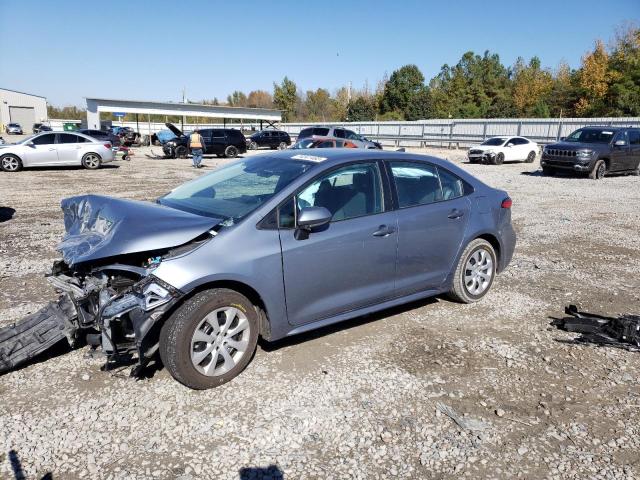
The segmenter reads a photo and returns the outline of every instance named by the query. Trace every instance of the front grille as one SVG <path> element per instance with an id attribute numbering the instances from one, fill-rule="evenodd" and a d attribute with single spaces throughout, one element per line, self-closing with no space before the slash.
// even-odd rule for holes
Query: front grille
<path id="1" fill-rule="evenodd" d="M 471 154 L 482 154 L 482 150 L 472 149 L 468 152 Z"/>
<path id="2" fill-rule="evenodd" d="M 576 155 L 576 151 L 572 150 L 551 149 L 547 149 L 545 153 L 548 155 L 562 157 L 575 157 Z"/>

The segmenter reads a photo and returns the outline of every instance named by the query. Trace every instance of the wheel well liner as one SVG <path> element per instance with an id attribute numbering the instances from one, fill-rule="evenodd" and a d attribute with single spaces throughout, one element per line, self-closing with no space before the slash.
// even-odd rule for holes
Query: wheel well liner
<path id="1" fill-rule="evenodd" d="M 501 248 L 500 244 L 498 240 L 495 236 L 491 234 L 486 233 L 481 235 L 475 238 L 480 238 L 485 240 L 491 244 L 494 249 L 499 266 L 501 266 Z"/>

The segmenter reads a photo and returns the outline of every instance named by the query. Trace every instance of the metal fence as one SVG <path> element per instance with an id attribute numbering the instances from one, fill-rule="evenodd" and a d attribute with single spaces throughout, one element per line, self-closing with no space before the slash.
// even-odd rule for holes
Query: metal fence
<path id="1" fill-rule="evenodd" d="M 303 128 L 313 126 L 343 126 L 387 146 L 434 146 L 463 148 L 492 136 L 505 135 L 520 135 L 542 144 L 551 143 L 581 127 L 592 125 L 611 126 L 631 126 L 640 127 L 640 117 L 605 117 L 601 118 L 583 118 L 535 119 L 529 118 L 507 119 L 437 119 L 412 122 L 355 122 L 323 123 L 279 123 L 278 128 L 287 131 L 294 139 Z M 156 132 L 167 127 L 161 123 L 151 123 L 140 121 L 138 125 L 134 122 L 124 122 L 123 125 L 138 129 L 143 133 Z M 254 131 L 260 128 L 259 122 L 226 123 L 226 128 L 236 128 L 245 131 Z M 189 131 L 195 128 L 223 128 L 223 123 L 209 124 L 190 124 L 184 124 L 184 130 Z M 120 121 L 113 124 L 120 125 Z"/>

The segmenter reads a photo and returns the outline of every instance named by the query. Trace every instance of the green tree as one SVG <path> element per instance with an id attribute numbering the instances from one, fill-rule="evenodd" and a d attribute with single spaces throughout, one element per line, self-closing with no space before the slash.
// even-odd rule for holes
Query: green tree
<path id="1" fill-rule="evenodd" d="M 232 94 L 227 97 L 227 102 L 229 106 L 240 107 L 247 106 L 247 96 L 243 92 L 235 90 Z"/>
<path id="2" fill-rule="evenodd" d="M 616 116 L 640 116 L 640 28 L 629 26 L 617 33 L 609 60 L 610 84 L 605 99 L 607 110 L 605 114 Z"/>
<path id="3" fill-rule="evenodd" d="M 385 84 L 380 106 L 380 110 L 382 114 L 393 112 L 401 113 L 403 117 L 413 116 L 417 112 L 411 105 L 419 96 L 421 101 L 425 99 L 424 92 L 424 76 L 416 65 L 406 65 L 393 72 L 387 83 Z"/>
<path id="4" fill-rule="evenodd" d="M 293 120 L 293 118 L 299 98 L 297 94 L 297 88 L 296 84 L 285 76 L 280 85 L 274 83 L 274 88 L 273 101 L 276 108 L 282 110 L 282 121 L 287 122 Z"/>
<path id="5" fill-rule="evenodd" d="M 306 95 L 305 104 L 308 121 L 329 121 L 335 119 L 335 108 L 334 101 L 331 97 L 329 91 L 325 89 L 320 88 L 315 91 L 307 91 Z"/>
<path id="6" fill-rule="evenodd" d="M 355 99 L 350 101 L 347 107 L 346 120 L 352 122 L 371 121 L 375 120 L 377 112 L 377 107 L 375 99 L 371 97 L 360 96 Z"/>

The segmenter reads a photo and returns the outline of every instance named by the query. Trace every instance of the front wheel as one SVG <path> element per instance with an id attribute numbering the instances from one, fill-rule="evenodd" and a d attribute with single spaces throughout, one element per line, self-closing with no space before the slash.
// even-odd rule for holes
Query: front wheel
<path id="1" fill-rule="evenodd" d="M 187 158 L 189 152 L 188 151 L 187 147 L 183 146 L 177 146 L 175 150 L 175 158 L 183 159 Z"/>
<path id="2" fill-rule="evenodd" d="M 498 153 L 498 155 L 494 157 L 494 163 L 495 165 L 499 165 L 503 164 L 505 158 L 503 153 Z"/>
<path id="3" fill-rule="evenodd" d="M 211 289 L 196 294 L 175 311 L 163 326 L 160 335 L 160 355 L 163 363 L 173 378 L 187 387 L 200 390 L 216 387 L 229 381 L 238 375 L 249 363 L 255 351 L 258 337 L 258 312 L 252 303 L 245 297 L 236 291 L 228 289 Z"/>
<path id="4" fill-rule="evenodd" d="M 278 146 L 278 147 L 279 150 L 283 150 L 287 148 L 287 144 L 284 142 L 280 142 Z"/>
<path id="5" fill-rule="evenodd" d="M 82 159 L 82 166 L 87 169 L 94 170 L 98 169 L 101 165 L 101 158 L 97 154 L 93 153 L 89 153 L 84 155 Z"/>
<path id="6" fill-rule="evenodd" d="M 535 159 L 536 155 L 535 151 L 531 151 L 528 155 L 526 159 L 526 163 L 533 163 Z"/>
<path id="7" fill-rule="evenodd" d="M 601 180 L 599 179 L 605 178 L 604 177 L 606 173 L 606 165 L 604 161 L 602 160 L 598 160 L 589 174 L 589 178 L 596 180 Z"/>
<path id="8" fill-rule="evenodd" d="M 20 171 L 23 167 L 22 161 L 17 156 L 13 155 L 6 155 L 1 157 L 0 162 L 0 166 L 3 171 L 8 172 L 15 172 Z"/>
<path id="9" fill-rule="evenodd" d="M 491 288 L 496 272 L 497 261 L 494 249 L 490 243 L 483 239 L 478 238 L 469 243 L 461 256 L 454 274 L 452 289 L 450 290 L 449 295 L 453 300 L 463 303 L 473 303 L 479 301 Z"/>

